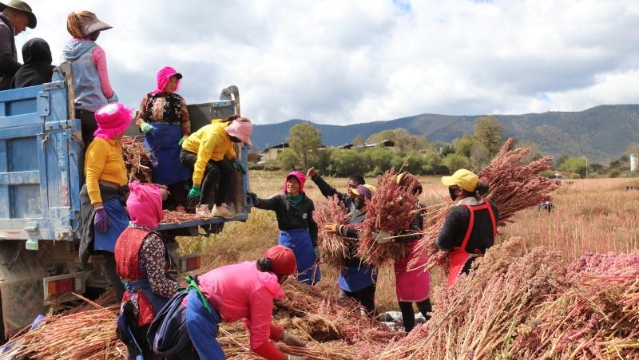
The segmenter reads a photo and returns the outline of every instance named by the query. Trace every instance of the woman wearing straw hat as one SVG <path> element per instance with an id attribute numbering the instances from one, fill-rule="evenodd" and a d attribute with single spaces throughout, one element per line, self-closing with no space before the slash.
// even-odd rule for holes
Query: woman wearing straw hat
<path id="1" fill-rule="evenodd" d="M 450 198 L 456 203 L 446 215 L 444 224 L 436 241 L 437 247 L 442 250 L 451 252 L 448 286 L 452 285 L 461 273 L 468 273 L 473 262 L 477 257 L 482 256 L 494 243 L 499 217 L 498 207 L 484 195 L 489 191 L 489 185 L 481 182 L 476 174 L 466 169 L 459 169 L 451 176 L 442 176 L 442 183 L 448 186 Z"/>
<path id="2" fill-rule="evenodd" d="M 131 219 L 129 225 L 119 237 L 115 246 L 115 257 L 118 274 L 124 284 L 126 290 L 122 300 L 122 307 L 120 316 L 118 320 L 118 337 L 127 345 L 128 357 L 133 360 L 138 355 L 142 355 L 147 359 L 151 359 L 153 354 L 146 338 L 146 333 L 155 315 L 177 291 L 180 286 L 180 282 L 167 275 L 170 265 L 169 255 L 163 237 L 155 230 L 164 216 L 162 208 L 163 190 L 152 184 L 141 184 L 136 180 L 128 185 L 130 190 L 126 203 Z"/>
<path id="3" fill-rule="evenodd" d="M 189 284 L 186 290 L 175 295 L 162 311 L 161 317 L 166 309 L 171 309 L 157 328 L 155 320 L 149 334 L 154 349 L 158 354 L 181 360 L 200 359 L 225 359 L 224 352 L 216 340 L 220 322 L 233 322 L 242 319 L 249 332 L 250 349 L 259 356 L 271 360 L 304 360 L 308 357 L 282 353 L 271 341 L 282 341 L 290 346 L 305 347 L 306 342 L 272 323 L 273 300 L 282 300 L 285 296 L 281 285 L 288 277 L 296 272 L 296 261 L 294 253 L 290 248 L 278 245 L 268 249 L 261 259 L 218 267 L 193 279 L 187 278 Z M 184 335 L 188 337 L 187 341 L 182 340 Z M 169 339 L 169 343 L 162 342 Z"/>
<path id="4" fill-rule="evenodd" d="M 114 253 L 115 242 L 128 225 L 129 218 L 124 206 L 128 192 L 126 167 L 123 158 L 122 148 L 117 138 L 122 136 L 132 120 L 132 110 L 119 103 L 113 103 L 100 108 L 95 114 L 98 127 L 95 133 L 95 140 L 90 144 L 85 156 L 85 166 L 86 182 L 80 192 L 82 220 L 82 236 L 80 248 L 80 259 L 85 266 L 91 253 L 100 253 L 104 256 L 106 264 L 106 271 L 116 291 L 118 298 L 122 298 L 124 287 L 117 274 Z"/>
<path id="5" fill-rule="evenodd" d="M 71 63 L 74 79 L 75 108 L 77 117 L 81 120 L 82 128 L 82 140 L 87 149 L 93 138 L 93 134 L 97 128 L 96 120 L 94 116 L 95 111 L 107 104 L 118 100 L 110 82 L 107 67 L 106 53 L 96 42 L 101 32 L 112 28 L 111 26 L 98 19 L 96 15 L 90 11 L 70 12 L 67 17 L 67 30 L 73 38 L 63 47 L 62 61 L 67 61 Z"/>
<path id="6" fill-rule="evenodd" d="M 184 167 L 180 161 L 181 145 L 191 132 L 191 124 L 187 105 L 183 97 L 177 94 L 182 77 L 174 68 L 166 66 L 159 70 L 156 75 L 157 87 L 143 97 L 136 119 L 136 123 L 141 132 L 145 134 L 145 145 L 151 152 L 153 157 L 156 161 L 153 167 L 153 182 L 168 186 L 169 196 L 167 206 L 181 212 L 185 209 L 187 194 L 187 180 L 191 177 L 188 169 Z"/>
<path id="7" fill-rule="evenodd" d="M 37 25 L 37 19 L 31 8 L 26 2 L 19 0 L 11 0 L 5 3 L 0 2 L 0 90 L 9 89 L 13 76 L 21 66 L 17 59 L 17 49 L 15 43 L 15 36 L 25 31 L 27 27 L 34 29 Z"/>

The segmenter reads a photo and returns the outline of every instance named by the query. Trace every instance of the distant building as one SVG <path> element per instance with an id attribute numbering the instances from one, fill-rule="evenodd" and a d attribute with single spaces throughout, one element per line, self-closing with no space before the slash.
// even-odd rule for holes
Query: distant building
<path id="1" fill-rule="evenodd" d="M 355 145 L 351 143 L 340 146 L 336 147 L 338 148 L 343 149 L 352 149 L 365 148 L 369 148 L 381 146 L 388 147 L 395 147 L 395 142 L 391 140 L 383 140 L 383 141 L 372 143 L 365 143 L 361 145 Z"/>
<path id="2" fill-rule="evenodd" d="M 284 149 L 289 148 L 289 143 L 284 142 L 277 145 L 272 146 L 264 149 L 261 154 L 261 161 L 265 161 L 276 160 L 278 156 Z"/>

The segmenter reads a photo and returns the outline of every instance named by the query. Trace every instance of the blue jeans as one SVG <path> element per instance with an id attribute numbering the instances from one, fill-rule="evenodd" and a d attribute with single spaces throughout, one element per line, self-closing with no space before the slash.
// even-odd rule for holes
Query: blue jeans
<path id="1" fill-rule="evenodd" d="M 225 356 L 223 351 L 216 339 L 219 328 L 220 317 L 216 310 L 209 304 L 212 311 L 211 313 L 205 308 L 203 303 L 195 289 L 190 289 L 187 300 L 186 324 L 190 339 L 201 360 L 224 360 Z"/>

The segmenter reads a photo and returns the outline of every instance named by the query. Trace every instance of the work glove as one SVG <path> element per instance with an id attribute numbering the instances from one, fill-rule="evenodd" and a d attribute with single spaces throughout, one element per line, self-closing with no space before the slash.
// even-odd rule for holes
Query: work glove
<path id="1" fill-rule="evenodd" d="M 285 354 L 286 356 L 286 360 L 307 360 L 308 358 L 309 357 L 301 355 Z"/>
<path id="2" fill-rule="evenodd" d="M 251 202 L 253 205 L 257 205 L 259 203 L 259 199 L 257 195 L 253 192 L 247 192 L 247 195 L 251 201 Z"/>
<path id="3" fill-rule="evenodd" d="M 193 185 L 188 194 L 187 199 L 187 206 L 194 208 L 199 202 L 199 200 L 201 196 L 201 191 L 199 186 Z"/>
<path id="4" fill-rule="evenodd" d="M 106 233 L 108 228 L 109 222 L 108 215 L 105 209 L 103 208 L 99 208 L 95 210 L 94 223 L 94 229 L 101 233 Z"/>
<path id="5" fill-rule="evenodd" d="M 142 122 L 140 126 L 140 131 L 145 134 L 149 133 L 153 130 L 153 126 L 145 122 Z"/>
<path id="6" fill-rule="evenodd" d="M 244 166 L 238 161 L 235 158 L 232 162 L 234 168 L 239 171 L 244 175 L 246 175 L 246 170 Z"/>
<path id="7" fill-rule="evenodd" d="M 181 146 L 182 146 L 183 142 L 188 138 L 188 135 L 183 135 L 183 137 L 178 141 L 178 145 Z"/>
<path id="8" fill-rule="evenodd" d="M 307 343 L 294 335 L 287 331 L 285 331 L 282 336 L 282 337 L 281 341 L 290 346 L 305 347 L 306 347 Z M 288 355 L 291 356 L 296 356 L 294 355 Z"/>
<path id="9" fill-rule="evenodd" d="M 329 223 L 324 225 L 324 230 L 330 233 L 333 233 L 340 234 L 340 225 L 335 223 Z"/>

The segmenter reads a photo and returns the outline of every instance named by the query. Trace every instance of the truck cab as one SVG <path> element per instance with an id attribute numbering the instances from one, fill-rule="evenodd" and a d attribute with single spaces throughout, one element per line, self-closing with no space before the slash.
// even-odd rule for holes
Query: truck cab
<path id="1" fill-rule="evenodd" d="M 53 82 L 31 87 L 0 91 L 0 294 L 0 313 L 4 326 L 0 328 L 0 339 L 30 324 L 51 305 L 77 299 L 72 293 L 83 293 L 88 287 L 106 288 L 110 286 L 104 271 L 103 260 L 98 256 L 93 256 L 88 267 L 82 268 L 78 254 L 80 234 L 80 182 L 84 161 L 80 120 L 75 117 L 72 74 L 68 64 L 63 64 L 56 69 Z M 236 172 L 231 192 L 228 196 L 236 215 L 230 219 L 219 218 L 197 219 L 175 223 L 162 223 L 158 229 L 167 239 L 172 240 L 177 236 L 200 236 L 221 231 L 226 221 L 247 221 L 250 208 L 245 196 L 248 186 L 248 177 Z M 240 112 L 239 93 L 235 85 L 223 90 L 219 100 L 189 106 L 193 131 L 217 118 L 222 118 Z M 178 256 L 173 245 L 171 253 L 175 271 L 183 272 L 199 267 L 199 255 Z M 236 143 L 237 158 L 246 166 L 248 148 Z M 133 135 L 137 130 L 133 125 L 129 132 Z"/>

